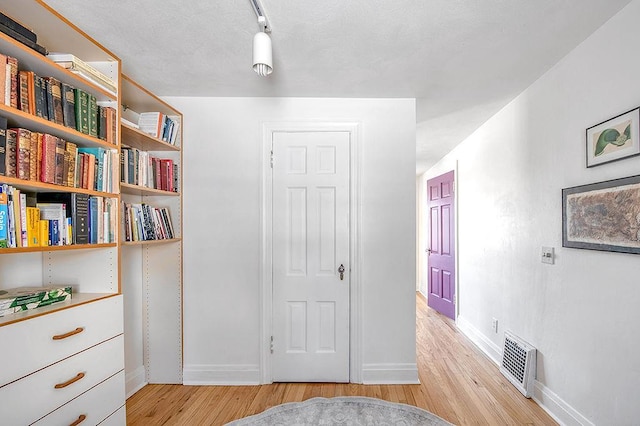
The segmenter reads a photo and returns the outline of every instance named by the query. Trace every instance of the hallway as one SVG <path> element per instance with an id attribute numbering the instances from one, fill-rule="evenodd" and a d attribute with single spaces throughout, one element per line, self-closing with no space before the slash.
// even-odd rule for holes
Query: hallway
<path id="1" fill-rule="evenodd" d="M 421 385 L 379 385 L 280 383 L 258 386 L 205 386 L 149 385 L 138 392 L 127 401 L 127 424 L 133 425 L 222 425 L 232 420 L 258 413 L 272 406 L 287 402 L 301 401 L 312 397 L 361 396 L 374 397 L 414 405 L 426 409 L 452 423 L 459 425 L 550 425 L 557 424 L 536 403 L 523 397 L 500 373 L 497 367 L 456 328 L 454 322 L 427 307 L 424 297 L 417 293 L 416 306 L 418 367 Z"/>

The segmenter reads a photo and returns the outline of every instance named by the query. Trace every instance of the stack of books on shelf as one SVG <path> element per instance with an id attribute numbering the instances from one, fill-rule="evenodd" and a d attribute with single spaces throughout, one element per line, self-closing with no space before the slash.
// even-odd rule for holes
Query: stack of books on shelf
<path id="1" fill-rule="evenodd" d="M 117 199 L 77 193 L 28 193 L 6 184 L 0 184 L 0 248 L 42 247 L 78 244 L 91 244 L 112 243 L 116 242 Z"/>
<path id="2" fill-rule="evenodd" d="M 37 43 L 37 35 L 32 31 L 3 13 L 0 13 L 0 31 L 17 41 L 43 55 L 47 55 L 47 50 L 42 46 Z"/>
<path id="3" fill-rule="evenodd" d="M 114 95 L 117 93 L 117 83 L 112 79 L 98 70 L 94 67 L 73 55 L 68 53 L 51 53 L 46 56 L 51 60 L 62 67 L 80 76 Z"/>
<path id="4" fill-rule="evenodd" d="M 69 142 L 50 134 L 36 132 L 23 128 L 7 128 L 7 120 L 0 116 L 0 175 L 13 178 L 111 193 L 116 192 L 117 182 L 118 153 L 116 149 L 78 147 L 75 143 Z"/>
<path id="5" fill-rule="evenodd" d="M 64 246 L 75 244 L 93 244 L 112 243 L 116 241 L 117 199 L 84 194 L 53 192 L 27 193 L 7 184 L 0 184 L 0 248 Z"/>
<path id="6" fill-rule="evenodd" d="M 132 203 L 123 203 L 124 231 L 125 241 L 148 241 L 170 239 L 175 238 L 174 230 L 172 224 L 168 208 L 155 208 L 143 203 L 142 204 Z"/>
<path id="7" fill-rule="evenodd" d="M 0 102 L 7 106 L 18 109 L 24 112 L 73 129 L 90 136 L 101 139 L 108 143 L 116 144 L 117 111 L 111 107 L 99 105 L 95 96 L 52 77 L 42 77 L 29 70 L 20 70 L 18 59 L 0 53 Z"/>
<path id="8" fill-rule="evenodd" d="M 180 122 L 177 116 L 168 116 L 160 112 L 144 112 L 139 114 L 138 126 L 141 131 L 170 144 L 175 145 L 178 135 Z"/>
<path id="9" fill-rule="evenodd" d="M 43 287 L 39 286 L 12 288 L 0 292 L 0 317 L 19 312 L 38 308 L 71 299 L 72 295 L 72 286 L 58 285 L 56 286 L 49 286 Z"/>
<path id="10" fill-rule="evenodd" d="M 159 158 L 149 154 L 148 152 L 139 150 L 135 148 L 123 147 L 120 152 L 120 171 L 121 181 L 125 183 L 156 189 L 173 192 L 178 192 L 179 186 L 179 175 L 178 164 L 171 159 Z"/>

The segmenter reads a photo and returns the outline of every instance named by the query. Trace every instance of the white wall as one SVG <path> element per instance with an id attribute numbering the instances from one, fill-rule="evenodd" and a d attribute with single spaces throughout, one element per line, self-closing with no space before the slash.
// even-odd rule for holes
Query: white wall
<path id="1" fill-rule="evenodd" d="M 260 305 L 260 226 L 263 123 L 307 121 L 359 122 L 361 126 L 361 249 L 362 267 L 360 272 L 363 298 L 363 376 L 367 381 L 417 379 L 415 339 L 415 100 L 255 98 L 189 98 L 173 97 L 166 100 L 184 113 L 184 383 L 259 383 Z"/>
<path id="2" fill-rule="evenodd" d="M 510 329 L 539 349 L 536 398 L 566 424 L 631 425 L 639 422 L 640 348 L 640 258 L 636 255 L 562 248 L 561 188 L 640 174 L 640 156 L 589 169 L 585 167 L 585 128 L 640 105 L 640 58 L 636 53 L 640 45 L 640 1 L 635 0 L 465 141 L 424 176 L 423 180 L 453 169 L 458 160 L 459 254 L 459 325 L 491 355 L 497 357 L 504 329 Z M 542 245 L 556 247 L 556 265 L 541 264 L 540 255 Z M 491 317 L 499 319 L 499 334 L 491 332 Z"/>

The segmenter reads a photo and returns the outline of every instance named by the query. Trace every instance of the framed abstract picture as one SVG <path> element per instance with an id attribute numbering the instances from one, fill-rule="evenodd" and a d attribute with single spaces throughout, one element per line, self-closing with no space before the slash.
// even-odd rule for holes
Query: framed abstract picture
<path id="1" fill-rule="evenodd" d="M 636 108 L 593 126 L 586 130 L 586 161 L 587 167 L 591 167 L 634 156 L 640 154 L 640 142 L 639 138 L 640 118 L 640 108 Z"/>
<path id="2" fill-rule="evenodd" d="M 563 235 L 563 247 L 587 249 L 640 254 L 640 175 L 626 178 L 562 189 Z"/>

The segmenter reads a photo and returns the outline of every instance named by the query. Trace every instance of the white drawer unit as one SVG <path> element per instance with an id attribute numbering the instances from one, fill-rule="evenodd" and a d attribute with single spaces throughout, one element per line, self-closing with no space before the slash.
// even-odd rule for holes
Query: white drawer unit
<path id="1" fill-rule="evenodd" d="M 63 405 L 124 369 L 123 334 L 113 338 L 10 384 L 0 388 L 0 400 L 7 409 L 2 411 L 2 424 L 13 425 L 31 424 Z"/>
<path id="2" fill-rule="evenodd" d="M 39 420 L 34 425 L 39 426 L 52 425 L 96 425 L 102 422 L 116 411 L 122 408 L 125 398 L 124 390 L 125 388 L 125 375 L 124 370 L 120 372 L 101 383 Z M 124 422 L 119 424 L 124 426 Z"/>
<path id="3" fill-rule="evenodd" d="M 3 364 L 12 367 L 0 369 L 0 386 L 4 385 L 61 360 L 110 338 L 123 333 L 123 315 L 122 296 L 118 295 L 27 320 L 0 327 L 0 340 L 3 344 L 2 354 Z"/>

